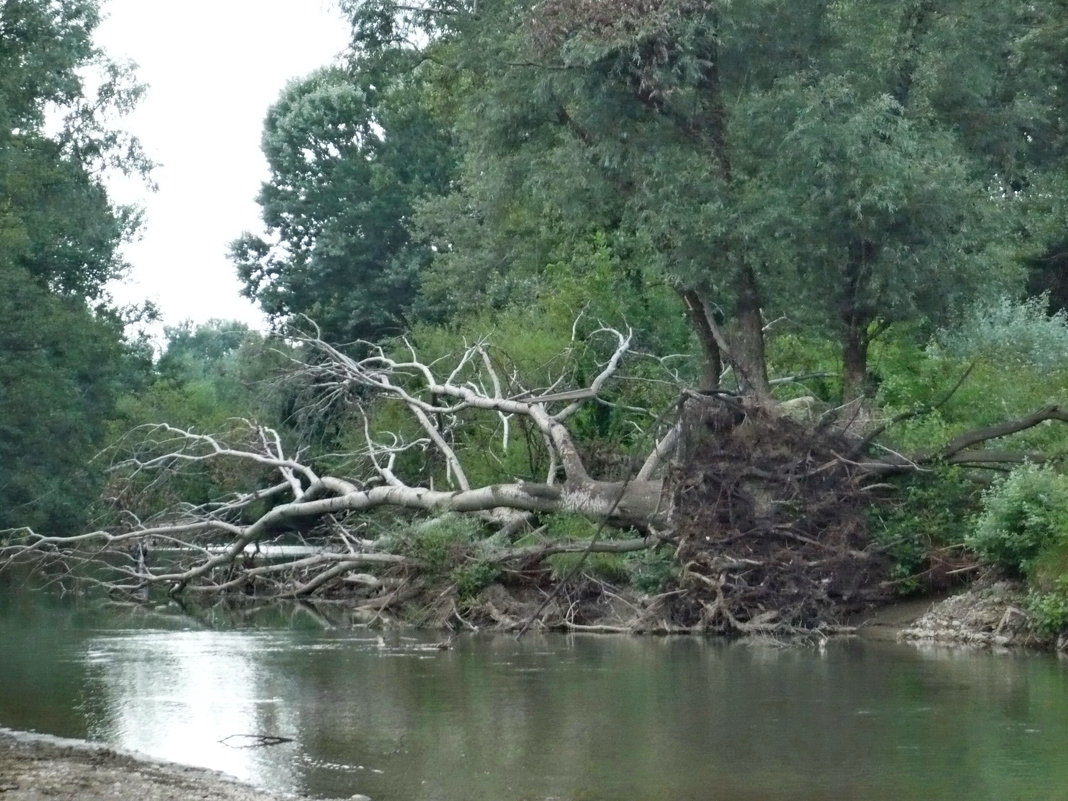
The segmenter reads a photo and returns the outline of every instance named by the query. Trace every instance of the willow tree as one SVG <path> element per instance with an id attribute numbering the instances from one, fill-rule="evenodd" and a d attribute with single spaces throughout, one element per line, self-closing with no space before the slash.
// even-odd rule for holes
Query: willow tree
<path id="1" fill-rule="evenodd" d="M 938 323 L 1006 271 L 994 248 L 1012 211 L 1003 185 L 1013 156 L 1027 149 L 1025 125 L 1046 111 L 1030 106 L 1012 53 L 1029 31 L 1031 8 L 977 1 L 936 4 L 924 1 L 874 7 L 868 3 L 709 2 L 702 0 L 545 1 L 454 9 L 430 56 L 444 64 L 441 90 L 461 92 L 451 106 L 466 157 L 458 196 L 431 204 L 424 221 L 441 245 L 429 278 L 434 287 L 477 273 L 489 279 L 515 268 L 485 254 L 507 254 L 518 269 L 534 269 L 548 242 L 611 231 L 623 264 L 653 265 L 678 293 L 702 348 L 706 384 L 714 387 L 724 360 L 745 392 L 767 393 L 763 327 L 770 316 L 786 315 L 840 340 L 847 398 L 863 392 L 868 343 L 895 321 Z"/>

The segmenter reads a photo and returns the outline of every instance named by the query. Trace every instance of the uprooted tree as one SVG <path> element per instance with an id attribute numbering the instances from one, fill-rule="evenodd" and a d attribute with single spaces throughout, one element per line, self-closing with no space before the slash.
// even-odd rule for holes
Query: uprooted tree
<path id="1" fill-rule="evenodd" d="M 207 435 L 160 423 L 131 433 L 114 467 L 111 494 L 118 515 L 114 526 L 68 539 L 23 532 L 0 551 L 5 564 L 29 561 L 64 574 L 75 567 L 87 579 L 135 596 L 158 586 L 172 595 L 242 593 L 265 597 L 339 598 L 377 613 L 413 601 L 433 608 L 439 620 L 488 618 L 500 625 L 520 627 L 534 606 L 543 625 L 641 630 L 777 631 L 826 627 L 888 596 L 885 557 L 867 536 L 864 509 L 884 490 L 886 477 L 942 463 L 982 466 L 1022 460 L 1023 454 L 990 450 L 989 442 L 1049 420 L 1068 421 L 1068 413 L 1052 405 L 1020 419 L 961 435 L 937 451 L 907 457 L 877 444 L 885 425 L 858 430 L 847 406 L 819 414 L 760 398 L 679 390 L 676 404 L 649 427 L 648 454 L 606 468 L 611 477 L 591 475 L 590 456 L 568 425 L 586 404 L 604 404 L 631 351 L 631 334 L 602 328 L 614 345 L 585 387 L 523 387 L 495 361 L 486 342 L 469 346 L 451 362 L 423 360 L 411 346 L 404 358 L 365 344 L 355 357 L 315 336 L 305 337 L 298 371 L 314 393 L 315 414 L 343 405 L 362 432 L 362 446 L 342 475 L 325 475 L 300 453 L 288 453 L 278 432 L 247 420 L 235 421 L 227 435 Z M 676 581 L 656 597 L 628 600 L 571 572 L 550 595 L 545 559 L 556 554 L 628 553 L 658 549 L 670 554 L 679 568 Z M 463 427 L 478 415 L 492 418 L 502 443 L 521 434 L 542 457 L 542 475 L 500 483 L 476 485 L 466 469 Z M 400 515 L 392 527 L 417 529 L 428 516 L 473 519 L 480 535 L 440 540 L 434 548 L 415 549 L 367 524 L 372 512 Z M 207 469 L 234 490 L 225 496 L 195 505 L 174 496 L 190 473 Z M 457 585 L 465 575 L 469 595 L 506 584 L 527 597 L 528 605 L 507 607 L 492 590 L 462 618 L 455 605 Z M 545 517 L 563 512 L 593 521 L 592 535 L 574 538 L 541 537 Z M 376 419 L 383 409 L 403 410 L 409 434 L 383 431 Z M 433 461 L 448 487 L 437 486 L 424 465 Z M 416 475 L 405 475 L 413 453 L 425 467 Z"/>

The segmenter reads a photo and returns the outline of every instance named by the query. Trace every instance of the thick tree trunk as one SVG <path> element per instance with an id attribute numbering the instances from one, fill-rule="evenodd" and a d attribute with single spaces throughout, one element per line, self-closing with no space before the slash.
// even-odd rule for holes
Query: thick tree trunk
<path id="1" fill-rule="evenodd" d="M 706 305 L 698 292 L 692 289 L 678 289 L 677 291 L 684 304 L 689 319 L 701 349 L 701 357 L 702 377 L 700 389 L 704 391 L 714 390 L 720 388 L 720 378 L 723 369 L 722 350 L 717 339 L 717 334 L 714 328 L 715 323 Z"/>
<path id="2" fill-rule="evenodd" d="M 849 403 L 865 397 L 868 393 L 867 359 L 869 343 L 866 327 L 854 324 L 848 326 L 843 336 L 842 351 L 842 403 Z"/>
<path id="3" fill-rule="evenodd" d="M 737 289 L 738 293 L 734 320 L 731 326 L 729 359 L 734 370 L 742 393 L 766 398 L 770 392 L 766 363 L 763 323 L 759 290 L 755 276 L 751 268 L 745 266 L 739 276 Z"/>

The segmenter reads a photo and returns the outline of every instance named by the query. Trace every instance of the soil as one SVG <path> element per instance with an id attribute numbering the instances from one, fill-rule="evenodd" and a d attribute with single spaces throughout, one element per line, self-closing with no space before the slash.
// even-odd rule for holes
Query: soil
<path id="1" fill-rule="evenodd" d="M 0 801 L 194 801 L 199 798 L 221 801 L 294 801 L 295 796 L 270 793 L 241 784 L 216 772 L 157 761 L 85 742 L 17 732 L 0 728 Z"/>

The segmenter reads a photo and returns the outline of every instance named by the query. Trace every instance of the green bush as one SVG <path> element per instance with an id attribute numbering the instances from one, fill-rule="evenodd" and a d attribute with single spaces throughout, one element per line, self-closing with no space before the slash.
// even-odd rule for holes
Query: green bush
<path id="1" fill-rule="evenodd" d="M 479 522 L 472 517 L 455 514 L 447 514 L 417 524 L 407 531 L 397 536 L 396 549 L 404 555 L 421 560 L 427 573 L 439 575 L 449 572 L 463 563 L 473 552 L 481 530 Z"/>
<path id="2" fill-rule="evenodd" d="M 551 567 L 553 579 L 559 581 L 569 577 L 581 562 L 581 568 L 576 576 L 586 575 L 614 584 L 627 584 L 630 580 L 630 574 L 627 563 L 623 555 L 610 553 L 596 552 L 587 554 L 581 553 L 568 553 L 556 554 L 547 558 L 547 562 Z"/>
<path id="3" fill-rule="evenodd" d="M 1042 369 L 1061 369 L 1068 358 L 1068 316 L 1062 311 L 1049 315 L 1049 299 L 1046 294 L 1018 302 L 1005 298 L 976 304 L 966 313 L 958 326 L 938 333 L 937 344 L 948 353 L 963 360 L 985 359 L 1004 365 L 1029 365 Z"/>
<path id="4" fill-rule="evenodd" d="M 924 586 L 919 575 L 927 568 L 930 551 L 941 547 L 959 545 L 965 536 L 966 520 L 974 515 L 978 508 L 980 494 L 974 482 L 969 480 L 962 468 L 941 468 L 933 474 L 911 475 L 895 481 L 896 491 L 891 504 L 871 507 L 869 514 L 869 528 L 872 538 L 892 561 L 890 575 L 899 594 L 905 595 L 923 590 Z"/>
<path id="5" fill-rule="evenodd" d="M 984 559 L 1007 569 L 1020 576 L 1030 576 L 1036 560 L 1044 550 L 1068 541 L 1068 477 L 1046 466 L 1027 464 L 1014 470 L 1003 480 L 983 493 L 982 511 L 965 543 Z"/>
<path id="6" fill-rule="evenodd" d="M 464 601 L 475 597 L 484 589 L 497 580 L 501 573 L 499 565 L 476 559 L 453 569 L 451 575 L 458 597 Z"/>
<path id="7" fill-rule="evenodd" d="M 668 547 L 636 552 L 627 556 L 627 563 L 630 574 L 630 583 L 635 589 L 650 595 L 662 592 L 677 581 L 681 572 L 679 563 L 674 557 L 673 549 Z"/>
<path id="8" fill-rule="evenodd" d="M 1035 627 L 1040 634 L 1051 636 L 1057 635 L 1068 628 L 1068 581 L 1061 580 L 1055 590 L 1048 592 L 1031 592 L 1027 599 L 1027 607 L 1033 618 Z"/>

